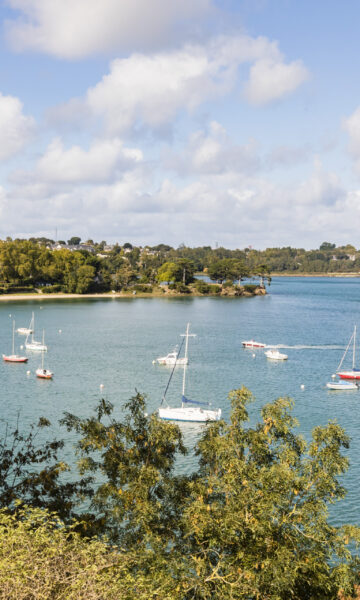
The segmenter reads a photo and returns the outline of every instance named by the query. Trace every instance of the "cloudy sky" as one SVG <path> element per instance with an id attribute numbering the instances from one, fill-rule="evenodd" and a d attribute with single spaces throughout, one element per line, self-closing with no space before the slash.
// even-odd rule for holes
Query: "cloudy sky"
<path id="1" fill-rule="evenodd" d="M 187 0 L 0 0 L 1 29 L 0 44 L 0 238 L 40 236 L 63 239 L 76 235 L 88 239 L 149 244 L 222 245 L 229 248 L 291 246 L 317 248 L 323 241 L 360 246 L 360 3 L 353 0 Z"/>

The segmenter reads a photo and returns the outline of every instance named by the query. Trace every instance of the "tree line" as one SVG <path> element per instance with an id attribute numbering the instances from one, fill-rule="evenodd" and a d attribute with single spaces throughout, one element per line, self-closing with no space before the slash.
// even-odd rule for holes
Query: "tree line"
<path id="1" fill-rule="evenodd" d="M 250 268 L 243 253 L 239 251 L 222 252 L 217 250 L 181 248 L 175 250 L 168 246 L 162 245 L 152 248 L 133 247 L 129 242 L 121 246 L 117 244 L 107 249 L 106 242 L 80 244 L 80 237 L 72 237 L 68 245 L 64 242 L 57 244 L 55 250 L 52 241 L 45 238 L 25 240 L 21 239 L 0 241 L 0 291 L 24 291 L 31 288 L 46 288 L 46 292 L 82 293 L 116 291 L 131 289 L 142 291 L 151 291 L 152 287 L 166 283 L 181 292 L 189 292 L 188 284 L 193 284 L 199 293 L 209 293 L 212 288 L 203 281 L 196 281 L 194 276 L 197 271 L 205 272 L 214 283 L 233 285 L 236 281 L 239 285 L 244 278 L 255 277 L 262 287 L 266 278 L 270 278 L 268 266 L 260 262 Z"/>
<path id="2" fill-rule="evenodd" d="M 221 421 L 207 424 L 194 450 L 186 448 L 178 425 L 158 420 L 157 414 L 147 415 L 144 395 L 138 393 L 125 404 L 123 420 L 117 420 L 108 401 L 101 400 L 92 415 L 86 418 L 66 413 L 61 423 L 76 439 L 77 468 L 59 459 L 65 443 L 56 439 L 45 443 L 40 434 L 51 424 L 43 419 L 27 433 L 22 433 L 19 424 L 2 432 L 0 447 L 0 598 L 45 598 L 75 600 L 155 599 L 170 600 L 334 600 L 354 598 L 360 582 L 357 546 L 360 541 L 360 529 L 353 525 L 334 526 L 328 519 L 328 508 L 346 495 L 340 478 L 349 466 L 345 455 L 350 439 L 336 422 L 314 428 L 309 443 L 296 432 L 297 421 L 292 415 L 293 402 L 288 398 L 280 398 L 262 407 L 260 422 L 249 427 L 248 407 L 253 395 L 245 388 L 230 392 L 231 413 L 229 422 Z M 180 455 L 185 456 L 194 451 L 198 460 L 198 469 L 186 476 L 176 472 L 176 463 Z"/>

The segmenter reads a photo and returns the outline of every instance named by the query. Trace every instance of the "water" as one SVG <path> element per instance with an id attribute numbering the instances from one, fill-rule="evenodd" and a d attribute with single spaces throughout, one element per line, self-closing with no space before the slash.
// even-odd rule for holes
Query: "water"
<path id="1" fill-rule="evenodd" d="M 45 415 L 53 424 L 52 433 L 59 434 L 58 421 L 66 410 L 81 416 L 89 416 L 100 398 L 104 397 L 114 403 L 116 416 L 121 418 L 123 405 L 137 390 L 147 395 L 149 413 L 157 409 L 172 368 L 152 364 L 153 359 L 166 354 L 179 344 L 187 322 L 191 322 L 191 331 L 198 335 L 189 341 L 190 363 L 187 372 L 187 395 L 191 398 L 208 401 L 215 407 L 221 406 L 225 420 L 229 417 L 228 391 L 243 385 L 248 387 L 257 398 L 250 408 L 251 422 L 255 421 L 263 404 L 281 396 L 291 396 L 295 401 L 294 415 L 300 420 L 299 431 L 308 439 L 313 426 L 336 419 L 352 438 L 349 454 L 351 466 L 343 482 L 349 491 L 346 500 L 337 505 L 333 521 L 360 523 L 357 498 L 360 480 L 359 450 L 360 391 L 332 392 L 324 386 L 336 369 L 353 330 L 354 324 L 360 325 L 360 279 L 320 278 L 274 278 L 267 296 L 251 298 L 158 298 L 51 300 L 0 303 L 0 340 L 2 353 L 11 351 L 12 319 L 16 318 L 16 327 L 27 327 L 34 310 L 37 339 L 41 339 L 44 328 L 49 350 L 45 357 L 45 366 L 55 372 L 53 381 L 37 380 L 34 374 L 41 361 L 41 353 L 29 352 L 29 361 L 26 365 L 0 364 L 1 398 L 1 418 L 13 424 L 18 414 L 24 427 Z M 267 360 L 263 350 L 243 349 L 241 341 L 254 339 L 285 350 L 289 360 L 277 363 Z M 183 368 L 177 367 L 167 397 L 170 404 L 177 405 L 180 399 Z M 187 444 L 193 444 L 203 426 L 185 423 L 182 427 Z M 178 470 L 187 471 L 196 468 L 196 458 L 190 457 L 179 461 Z M 72 443 L 71 434 L 61 430 L 61 437 Z M 17 336 L 17 352 L 24 338 Z"/>

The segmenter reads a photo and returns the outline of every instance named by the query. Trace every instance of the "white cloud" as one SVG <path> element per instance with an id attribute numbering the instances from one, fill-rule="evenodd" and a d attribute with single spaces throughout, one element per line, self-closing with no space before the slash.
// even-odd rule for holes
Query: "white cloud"
<path id="1" fill-rule="evenodd" d="M 271 58 L 261 58 L 251 67 L 249 79 L 245 87 L 245 96 L 250 103 L 257 105 L 262 105 L 279 99 L 291 93 L 299 87 L 302 83 L 308 79 L 309 74 L 302 61 L 298 60 L 287 64 L 280 59 L 275 60 Z"/>
<path id="2" fill-rule="evenodd" d="M 25 181 L 32 180 L 48 184 L 62 184 L 75 183 L 79 184 L 90 183 L 96 184 L 111 180 L 117 175 L 141 162 L 143 158 L 142 152 L 136 148 L 125 148 L 120 139 L 100 140 L 93 142 L 88 151 L 78 146 L 73 146 L 68 149 L 64 148 L 61 140 L 57 138 L 51 142 L 44 154 L 38 161 L 34 168 L 33 172 L 25 173 L 15 173 L 12 179 Z"/>
<path id="3" fill-rule="evenodd" d="M 8 232 L 37 235 L 47 230 L 49 236 L 57 228 L 62 238 L 76 233 L 85 239 L 128 240 L 138 244 L 165 242 L 175 246 L 182 242 L 192 246 L 219 243 L 228 247 L 244 247 L 250 244 L 260 248 L 274 245 L 274 230 L 276 234 L 276 245 L 290 245 L 294 247 L 317 247 L 324 237 L 323 232 L 339 243 L 351 239 L 354 223 L 360 216 L 359 191 L 346 192 L 334 174 L 326 172 L 316 161 L 312 174 L 297 185 L 285 186 L 257 176 L 244 176 L 234 171 L 212 175 L 206 174 L 187 184 L 166 178 L 157 187 L 150 172 L 139 167 L 128 171 L 112 183 L 97 185 L 76 184 L 60 191 L 59 186 L 48 186 L 37 183 L 24 186 L 18 184 L 8 195 L 10 200 L 1 225 Z M 41 214 L 41 227 L 37 218 Z"/>
<path id="4" fill-rule="evenodd" d="M 260 169 L 260 162 L 257 145 L 254 140 L 250 140 L 247 144 L 241 145 L 235 144 L 228 135 L 225 129 L 217 122 L 214 121 L 209 124 L 208 131 L 197 131 L 190 136 L 188 146 L 181 152 L 164 154 L 164 163 L 167 167 L 175 170 L 182 175 L 194 174 L 218 174 L 233 171 L 244 174 L 248 174 Z"/>
<path id="5" fill-rule="evenodd" d="M 11 96 L 5 96 L 0 93 L 0 137 L 1 141 L 0 150 L 0 160 L 6 159 L 20 151 L 29 140 L 33 132 L 35 126 L 35 122 L 33 118 L 23 114 L 22 109 L 23 107 L 18 98 Z"/>
<path id="6" fill-rule="evenodd" d="M 7 0 L 7 4 L 15 10 L 20 11 L 19 17 L 7 21 L 6 26 L 7 38 L 13 49 L 17 51 L 33 50 L 47 53 L 61 58 L 78 59 L 96 53 L 117 49 L 152 48 L 162 43 L 170 43 L 179 38 L 180 34 L 192 29 L 196 20 L 204 18 L 212 11 L 212 0 L 172 0 L 168 2 L 161 0 L 17 0 Z"/>
<path id="7" fill-rule="evenodd" d="M 354 159 L 354 164 L 356 172 L 360 175 L 360 106 L 346 119 L 344 119 L 343 124 L 344 129 L 347 131 L 350 140 L 349 147 L 350 152 Z"/>
<path id="8" fill-rule="evenodd" d="M 125 58 L 112 61 L 109 73 L 103 77 L 101 81 L 87 92 L 85 102 L 86 109 L 99 117 L 104 117 L 108 131 L 122 133 L 138 123 L 155 128 L 170 121 L 182 110 L 191 112 L 205 101 L 224 96 L 233 90 L 239 82 L 239 66 L 245 63 L 255 61 L 255 71 L 251 72 L 248 88 L 248 96 L 251 101 L 260 100 L 266 102 L 295 90 L 305 80 L 307 71 L 299 62 L 286 65 L 276 43 L 261 37 L 257 38 L 241 35 L 230 37 L 221 36 L 213 39 L 205 45 L 189 44 L 171 52 L 162 52 L 146 55 L 138 53 Z M 264 73 L 266 81 L 262 84 L 262 88 L 255 93 L 255 84 L 258 78 L 260 67 Z M 269 80 L 269 70 L 272 78 L 276 74 L 276 82 Z"/>

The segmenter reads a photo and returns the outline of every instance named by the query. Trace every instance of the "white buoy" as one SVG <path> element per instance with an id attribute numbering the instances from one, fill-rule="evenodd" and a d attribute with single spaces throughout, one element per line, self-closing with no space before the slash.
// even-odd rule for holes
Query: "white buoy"
<path id="1" fill-rule="evenodd" d="M 104 384 L 100 384 L 100 389 L 103 389 L 104 388 Z"/>
<path id="2" fill-rule="evenodd" d="M 62 330 L 60 328 L 59 331 L 60 335 L 62 332 Z"/>
<path id="3" fill-rule="evenodd" d="M 252 357 L 255 358 L 256 356 L 255 352 L 254 354 L 253 352 Z"/>
<path id="4" fill-rule="evenodd" d="M 26 373 L 28 374 L 26 375 L 28 375 L 32 374 L 31 373 L 30 369 L 29 371 L 28 369 Z"/>
<path id="5" fill-rule="evenodd" d="M 21 344 L 20 349 L 23 350 L 24 346 L 22 345 Z"/>
<path id="6" fill-rule="evenodd" d="M 332 374 L 331 378 L 334 379 L 336 378 L 336 374 Z"/>
<path id="7" fill-rule="evenodd" d="M 303 391 L 305 389 L 305 385 L 303 384 L 302 383 L 300 387 Z"/>

